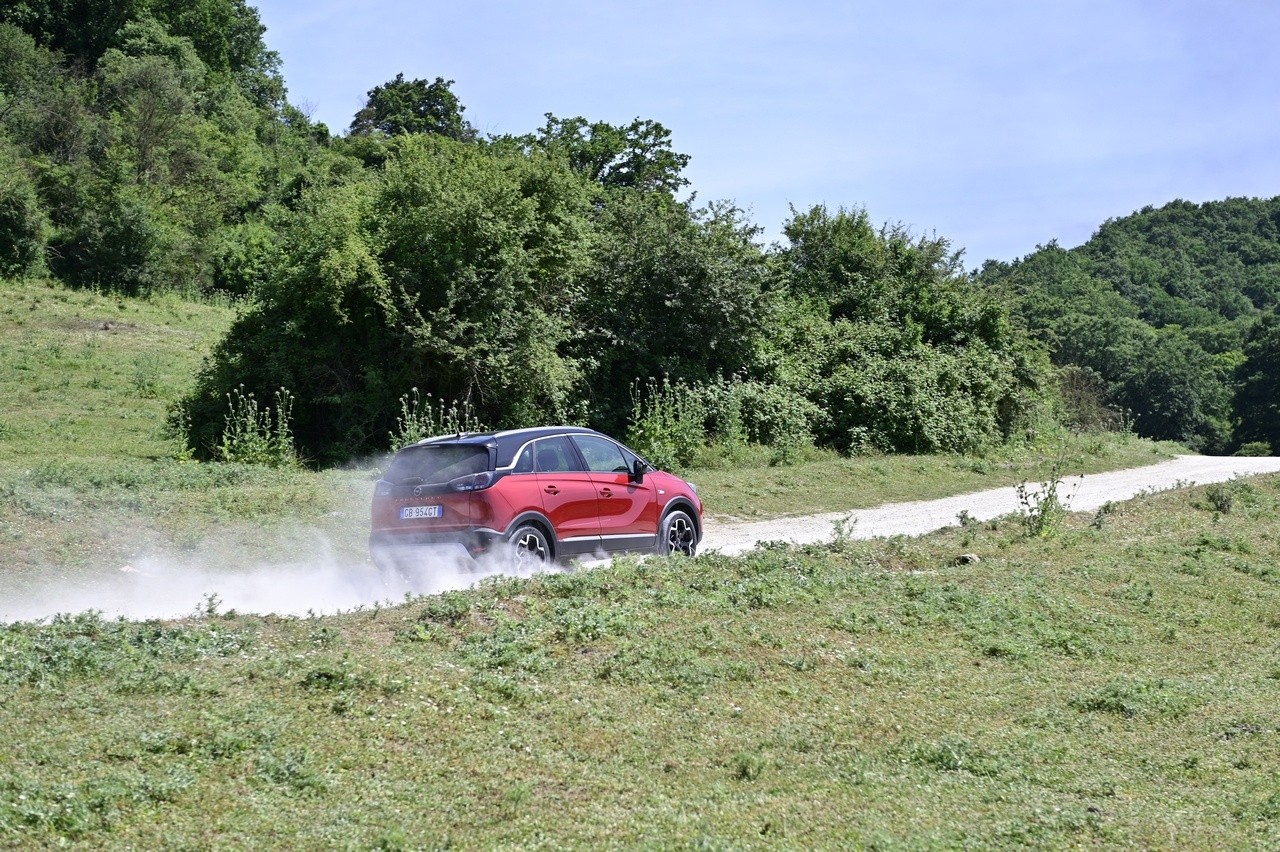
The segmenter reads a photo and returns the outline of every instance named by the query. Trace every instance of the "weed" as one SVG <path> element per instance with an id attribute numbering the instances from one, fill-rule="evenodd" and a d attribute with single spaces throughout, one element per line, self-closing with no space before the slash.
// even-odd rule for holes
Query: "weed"
<path id="1" fill-rule="evenodd" d="M 1063 484 L 1059 466 L 1055 465 L 1051 470 L 1049 478 L 1040 484 L 1038 488 L 1031 488 L 1025 480 L 1014 488 L 1020 505 L 1019 519 L 1028 537 L 1051 538 L 1057 535 L 1069 512 L 1070 495 L 1065 501 L 1060 497 L 1060 490 Z"/>
<path id="2" fill-rule="evenodd" d="M 739 752 L 733 756 L 730 762 L 731 773 L 733 778 L 744 781 L 753 781 L 758 779 L 764 770 L 766 761 L 758 754 L 745 752 Z"/>
<path id="3" fill-rule="evenodd" d="M 1195 704 L 1194 696 L 1190 695 L 1183 686 L 1161 679 L 1134 679 L 1125 677 L 1116 679 L 1091 692 L 1071 699 L 1070 706 L 1082 712 L 1106 712 L 1129 718 L 1141 716 L 1180 718 Z"/>
<path id="4" fill-rule="evenodd" d="M 541 672 L 549 668 L 548 650 L 544 645 L 537 625 L 519 621 L 504 616 L 497 619 L 491 630 L 475 632 L 466 636 L 462 643 L 461 651 L 465 660 L 477 669 L 498 670 L 527 673 Z"/>
<path id="5" fill-rule="evenodd" d="M 1205 487 L 1205 498 L 1208 505 L 1212 510 L 1220 514 L 1230 514 L 1234 501 L 1233 495 L 1227 484 L 1215 483 Z"/>
<path id="6" fill-rule="evenodd" d="M 324 791 L 327 786 L 322 778 L 310 767 L 308 755 L 304 751 L 288 750 L 281 754 L 270 752 L 261 753 L 255 761 L 254 765 L 257 775 L 266 780 L 289 788 L 298 793 L 314 794 Z"/>
<path id="7" fill-rule="evenodd" d="M 601 680 L 635 684 L 651 684 L 688 692 L 701 693 L 718 677 L 715 669 L 702 661 L 692 649 L 666 641 L 626 643 L 598 666 L 597 675 Z"/>
<path id="8" fill-rule="evenodd" d="M 1213 511 L 1217 515 L 1229 515 L 1237 505 L 1246 506 L 1256 506 L 1259 501 L 1259 496 L 1251 483 L 1237 477 L 1226 482 L 1213 483 L 1204 487 L 1203 500 L 1194 503 L 1197 507 Z"/>
<path id="9" fill-rule="evenodd" d="M 274 394 L 275 408 L 260 406 L 253 393 L 244 393 L 244 385 L 227 394 L 228 409 L 222 434 L 215 452 L 217 459 L 224 462 L 287 468 L 299 466 L 300 462 L 295 449 L 290 424 L 293 398 L 287 389 L 281 388 Z"/>
<path id="10" fill-rule="evenodd" d="M 1234 570 L 1244 575 L 1268 582 L 1274 582 L 1280 579 L 1280 569 L 1270 565 L 1258 565 L 1251 562 L 1232 560 L 1227 564 Z"/>
<path id="11" fill-rule="evenodd" d="M 484 425 L 479 421 L 468 400 L 454 401 L 447 405 L 441 400 L 437 406 L 430 392 L 423 399 L 417 387 L 399 398 L 400 413 L 397 417 L 397 429 L 388 434 L 390 449 L 395 450 L 425 438 L 439 435 L 486 431 Z"/>
<path id="12" fill-rule="evenodd" d="M 627 434 L 627 443 L 638 453 L 659 468 L 678 471 L 688 467 L 707 440 L 705 424 L 707 413 L 705 402 L 697 389 L 664 377 L 661 382 L 650 378 L 643 389 L 637 381 L 632 388 L 632 412 Z"/>
<path id="13" fill-rule="evenodd" d="M 848 550 L 853 538 L 852 534 L 857 518 L 851 513 L 837 520 L 833 524 L 832 546 L 838 552 L 844 552 Z"/>
<path id="14" fill-rule="evenodd" d="M 965 772 L 971 775 L 989 777 L 998 775 L 1001 768 L 1000 760 L 963 736 L 948 736 L 934 742 L 909 742 L 905 744 L 903 750 L 908 759 L 914 764 L 946 772 Z"/>
<path id="15" fill-rule="evenodd" d="M 477 694 L 487 695 L 501 702 L 518 706 L 524 705 L 532 692 L 516 677 L 499 672 L 483 671 L 475 674 L 469 682 Z"/>
<path id="16" fill-rule="evenodd" d="M 146 353 L 135 357 L 133 364 L 133 370 L 131 378 L 131 386 L 134 393 L 145 399 L 154 399 L 159 396 L 160 384 L 159 385 L 160 363 L 159 357 L 152 353 Z"/>
<path id="17" fill-rule="evenodd" d="M 196 613 L 197 617 L 211 618 L 216 617 L 222 602 L 219 596 L 215 593 L 206 593 L 203 597 L 201 605 L 197 608 Z"/>
<path id="18" fill-rule="evenodd" d="M 519 809 L 531 801 L 533 796 L 533 791 L 530 785 L 523 783 L 517 783 L 508 789 L 503 796 L 504 803 L 513 812 Z"/>
<path id="19" fill-rule="evenodd" d="M 451 591 L 427 598 L 418 616 L 418 621 L 425 624 L 439 624 L 451 626 L 456 626 L 471 612 L 472 604 L 470 596 L 458 591 Z"/>

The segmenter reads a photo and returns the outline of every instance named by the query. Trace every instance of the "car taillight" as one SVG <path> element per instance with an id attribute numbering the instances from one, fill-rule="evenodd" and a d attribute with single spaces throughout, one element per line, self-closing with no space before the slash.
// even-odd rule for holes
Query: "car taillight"
<path id="1" fill-rule="evenodd" d="M 448 484 L 453 490 L 467 492 L 481 490 L 492 484 L 493 480 L 493 472 L 483 472 L 453 479 Z"/>

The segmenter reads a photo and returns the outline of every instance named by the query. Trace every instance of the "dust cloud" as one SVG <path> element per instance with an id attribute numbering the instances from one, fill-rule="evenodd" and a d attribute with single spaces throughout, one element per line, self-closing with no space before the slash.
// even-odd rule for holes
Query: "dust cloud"
<path id="1" fill-rule="evenodd" d="M 109 618 L 122 617 L 133 620 L 181 618 L 215 611 L 294 616 L 333 614 L 376 605 L 400 603 L 411 597 L 467 588 L 492 575 L 531 576 L 533 571 L 517 568 L 509 553 L 493 552 L 475 562 L 454 551 L 419 551 L 401 558 L 395 568 L 379 568 L 369 561 L 342 560 L 322 539 L 311 551 L 295 560 L 258 565 L 247 559 L 224 555 L 213 565 L 208 558 L 140 557 L 125 565 L 57 577 L 17 579 L 0 575 L 0 623 L 46 620 L 61 614 L 76 614 L 94 610 Z"/>

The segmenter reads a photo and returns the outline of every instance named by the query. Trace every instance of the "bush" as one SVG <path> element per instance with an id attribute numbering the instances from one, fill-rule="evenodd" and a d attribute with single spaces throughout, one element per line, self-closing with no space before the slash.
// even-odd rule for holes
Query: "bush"
<path id="1" fill-rule="evenodd" d="M 1269 441 L 1252 441 L 1242 444 L 1233 455 L 1244 457 L 1265 457 L 1275 455 L 1272 446 Z"/>
<path id="2" fill-rule="evenodd" d="M 650 379 L 642 389 L 638 381 L 632 388 L 632 416 L 625 440 L 635 451 L 655 466 L 667 470 L 680 470 L 691 465 L 697 453 L 707 442 L 706 420 L 707 408 L 702 395 L 698 389 L 665 378 L 660 382 Z"/>
<path id="3" fill-rule="evenodd" d="M 297 467 L 299 462 L 289 425 L 294 400 L 287 389 L 281 387 L 275 394 L 275 409 L 260 406 L 252 393 L 246 394 L 242 385 L 226 395 L 228 403 L 228 411 L 220 441 L 216 449 L 216 458 L 224 462 L 282 467 Z"/>
<path id="4" fill-rule="evenodd" d="M 38 271 L 43 265 L 45 242 L 45 223 L 32 182 L 23 165 L 14 158 L 4 146 L 0 144 L 0 276 L 19 277 Z"/>
<path id="5" fill-rule="evenodd" d="M 476 416 L 469 402 L 452 402 L 447 408 L 442 400 L 437 408 L 433 403 L 431 394 L 427 393 L 424 401 L 417 387 L 400 397 L 401 412 L 396 421 L 397 429 L 389 434 L 391 450 L 395 450 L 431 436 L 460 433 L 487 431 Z"/>
<path id="6" fill-rule="evenodd" d="M 797 391 L 780 385 L 757 382 L 745 382 L 735 386 L 744 426 L 750 441 L 768 447 L 773 451 L 771 461 L 775 464 L 789 464 L 797 461 L 804 451 L 813 446 L 815 426 L 823 421 L 825 414 L 820 408 Z"/>

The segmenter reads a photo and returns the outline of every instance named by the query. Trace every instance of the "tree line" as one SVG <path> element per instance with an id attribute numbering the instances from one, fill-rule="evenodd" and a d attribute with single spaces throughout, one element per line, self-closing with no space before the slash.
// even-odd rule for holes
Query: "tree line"
<path id="1" fill-rule="evenodd" d="M 1280 294 L 1280 199 L 1235 198 L 1201 204 L 1178 201 L 1105 222 L 1087 243 L 1070 251 L 1052 243 L 1013 263 L 988 262 L 976 277 L 983 286 L 1004 295 L 1024 329 L 1049 353 L 1063 385 L 1067 419 L 1085 424 L 1106 418 L 1129 417 L 1139 434 L 1178 441 L 1206 452 L 1269 452 L 1280 446 L 1280 416 L 1276 384 L 1280 379 L 1280 346 L 1274 313 Z"/>
<path id="2" fill-rule="evenodd" d="M 1138 430 L 1222 447 L 1234 440 L 1230 387 L 1244 386 L 1251 318 L 1265 307 L 1271 279 L 1257 270 L 1239 273 L 1239 298 L 1227 297 L 1211 273 L 1173 287 L 1142 262 L 1142 246 L 1119 222 L 1105 225 L 1106 245 L 1129 245 L 1125 261 L 1106 265 L 1101 248 L 1066 252 L 1052 245 L 1021 261 L 967 274 L 949 241 L 874 222 L 861 207 L 793 209 L 778 244 L 762 246 L 759 229 L 734 204 L 682 198 L 688 156 L 675 150 L 668 129 L 652 119 L 621 124 L 548 115 L 543 126 L 523 135 L 485 136 L 472 126 L 450 80 L 397 78 L 373 87 L 345 133 L 337 136 L 293 107 L 256 11 L 241 0 L 98 0 L 93 14 L 56 0 L 26 0 L 0 9 L 0 275 L 51 275 L 69 284 L 140 295 L 165 290 L 238 299 L 239 315 L 174 409 L 173 420 L 195 453 L 209 456 L 226 443 L 229 393 L 265 401 L 288 389 L 292 437 L 302 455 L 323 465 L 386 449 L 409 399 L 461 403 L 476 421 L 497 428 L 552 421 L 583 423 L 645 439 L 653 447 L 722 441 L 767 444 L 783 459 L 811 443 L 848 453 L 970 451 L 1020 437 L 1059 411 L 1082 421 L 1090 399 L 1099 420 L 1133 410 Z M 1183 380 L 1204 392 L 1178 395 L 1187 412 L 1156 401 L 1165 383 Z M 1239 247 L 1269 258 L 1270 235 Z M 1107 312 L 1105 299 L 1130 307 Z"/>

